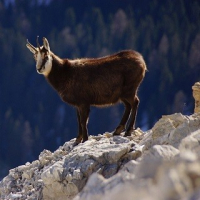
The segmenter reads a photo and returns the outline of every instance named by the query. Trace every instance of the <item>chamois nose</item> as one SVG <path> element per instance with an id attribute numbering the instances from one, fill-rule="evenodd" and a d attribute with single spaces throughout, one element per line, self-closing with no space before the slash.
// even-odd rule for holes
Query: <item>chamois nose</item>
<path id="1" fill-rule="evenodd" d="M 40 74 L 42 69 L 43 68 L 39 68 L 38 70 L 37 68 L 37 72 Z"/>

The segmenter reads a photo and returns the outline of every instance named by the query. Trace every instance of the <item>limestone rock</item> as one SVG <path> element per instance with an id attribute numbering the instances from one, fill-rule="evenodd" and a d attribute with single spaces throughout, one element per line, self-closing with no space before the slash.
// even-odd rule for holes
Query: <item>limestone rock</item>
<path id="1" fill-rule="evenodd" d="M 91 136 L 88 141 L 77 146 L 73 147 L 74 139 L 66 143 L 53 153 L 47 150 L 40 153 L 39 160 L 18 167 L 10 171 L 9 175 L 2 180 L 0 184 L 0 196 L 2 199 L 19 197 L 21 199 L 44 199 L 53 200 L 72 199 L 85 185 L 90 175 L 95 172 L 102 174 L 105 178 L 109 178 L 118 172 L 119 168 L 132 159 L 141 156 L 140 148 L 133 139 L 129 139 L 121 136 L 108 137 L 107 135 Z"/>
<path id="2" fill-rule="evenodd" d="M 192 88 L 193 90 L 193 96 L 195 100 L 195 106 L 194 113 L 196 113 L 200 112 L 200 82 L 196 82 Z"/>
<path id="3" fill-rule="evenodd" d="M 147 132 L 139 143 L 140 146 L 144 145 L 144 147 L 141 156 L 136 159 L 125 164 L 119 172 L 108 179 L 103 178 L 102 176 L 96 174 L 90 177 L 86 185 L 81 192 L 76 196 L 75 200 L 97 199 L 101 200 L 106 199 L 113 199 L 117 200 L 126 199 L 146 199 L 150 200 L 161 199 L 188 199 L 191 197 L 195 196 L 195 200 L 200 198 L 200 192 L 198 192 L 200 181 L 199 175 L 200 155 L 200 144 L 199 146 L 200 136 L 199 115 L 195 114 L 190 116 L 184 116 L 178 113 L 172 115 L 164 116 L 162 118 L 152 129 Z M 95 182 L 99 183 L 93 188 L 91 182 Z M 117 182 L 115 188 L 111 185 Z M 97 180 L 101 180 L 100 184 Z"/>
<path id="4" fill-rule="evenodd" d="M 145 178 L 153 177 L 157 171 L 158 167 L 164 162 L 169 161 L 179 154 L 179 150 L 169 145 L 154 145 L 149 151 L 145 152 L 139 160 L 138 160 L 140 164 L 136 166 L 134 171 L 135 175 L 135 177 L 140 179 Z M 147 169 L 148 166 L 148 171 Z"/>
<path id="5" fill-rule="evenodd" d="M 196 113 L 190 116 L 185 116 L 179 113 L 174 113 L 176 114 L 163 116 L 154 126 L 152 129 L 144 133 L 138 128 L 131 137 L 114 136 L 110 133 L 105 133 L 104 135 L 90 136 L 88 141 L 73 147 L 74 139 L 70 140 L 53 152 L 46 150 L 40 153 L 39 159 L 31 163 L 26 164 L 10 170 L 8 175 L 0 183 L 0 199 L 11 200 L 9 199 L 22 200 L 28 199 L 47 200 L 65 200 L 69 199 L 82 200 L 108 200 L 112 199 L 119 200 L 123 199 L 130 200 L 135 199 L 162 200 L 191 199 L 200 199 L 200 144 L 200 113 Z"/>
<path id="6" fill-rule="evenodd" d="M 200 127 L 200 113 L 197 113 L 190 116 L 183 116 L 183 115 L 179 113 L 175 113 L 175 114 L 163 116 L 154 126 L 151 130 L 146 133 L 143 138 L 139 143 L 141 145 L 145 145 L 146 150 L 150 148 L 154 145 L 159 144 L 163 145 L 164 144 L 169 144 L 177 148 L 178 148 L 179 144 L 180 144 L 181 140 L 191 133 L 199 129 Z"/>

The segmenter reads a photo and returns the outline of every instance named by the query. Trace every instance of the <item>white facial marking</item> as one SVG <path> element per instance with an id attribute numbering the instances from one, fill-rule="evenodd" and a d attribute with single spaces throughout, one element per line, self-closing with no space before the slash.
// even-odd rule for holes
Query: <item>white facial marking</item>
<path id="1" fill-rule="evenodd" d="M 40 52 L 39 51 L 36 55 L 36 69 L 39 70 L 42 64 L 42 57 Z"/>
<path id="2" fill-rule="evenodd" d="M 50 73 L 52 66 L 52 56 L 48 54 L 49 55 L 46 55 L 43 53 L 38 52 L 35 56 L 36 58 L 36 67 L 37 71 L 39 74 L 43 74 L 44 76 L 48 76 L 49 72 Z"/>
<path id="3" fill-rule="evenodd" d="M 52 68 L 52 58 L 49 54 L 48 57 L 48 59 L 45 64 L 45 68 L 43 72 L 44 75 L 47 76 L 48 76 L 48 75 L 50 72 Z"/>
<path id="4" fill-rule="evenodd" d="M 43 46 L 39 47 L 39 43 L 38 45 L 37 43 L 38 47 L 35 47 L 28 42 L 28 39 L 26 45 L 29 50 L 33 53 L 35 61 L 36 61 L 36 69 L 39 74 L 43 74 L 44 76 L 48 76 L 51 71 L 52 67 L 52 63 L 53 59 L 51 53 L 49 44 L 47 39 L 45 38 L 43 38 Z M 37 42 L 38 44 L 38 39 Z"/>

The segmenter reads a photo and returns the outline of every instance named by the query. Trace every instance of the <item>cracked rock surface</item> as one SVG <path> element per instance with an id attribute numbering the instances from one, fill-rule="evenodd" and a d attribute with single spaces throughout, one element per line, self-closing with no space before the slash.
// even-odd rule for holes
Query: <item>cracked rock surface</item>
<path id="1" fill-rule="evenodd" d="M 108 200 L 113 199 L 118 200 L 125 199 L 129 200 L 136 199 L 158 199 L 169 200 L 182 199 L 200 199 L 200 116 L 199 112 L 190 116 L 185 116 L 177 112 L 176 114 L 164 116 L 156 123 L 152 129 L 144 133 L 138 128 L 131 137 L 115 136 L 113 137 L 111 133 L 95 136 L 90 136 L 88 141 L 73 147 L 74 139 L 66 143 L 54 152 L 46 150 L 40 153 L 38 160 L 18 167 L 10 170 L 8 175 L 0 183 L 0 199 L 11 200 L 9 199 L 22 200 L 28 199 L 61 200 L 67 199 L 84 200 Z"/>
<path id="2" fill-rule="evenodd" d="M 9 175 L 2 180 L 0 184 L 0 199 L 46 199 L 51 200 L 71 199 L 81 191 L 85 185 L 90 175 L 95 172 L 100 173 L 104 178 L 109 178 L 118 172 L 119 168 L 134 157 L 135 159 L 141 155 L 141 149 L 137 143 L 133 139 L 133 137 L 126 138 L 122 136 L 116 136 L 112 137 L 112 135 L 108 133 L 97 136 L 90 136 L 89 140 L 74 147 L 73 148 L 74 139 L 66 143 L 53 153 L 47 150 L 40 152 L 39 159 L 31 163 L 27 163 L 9 171 Z"/>

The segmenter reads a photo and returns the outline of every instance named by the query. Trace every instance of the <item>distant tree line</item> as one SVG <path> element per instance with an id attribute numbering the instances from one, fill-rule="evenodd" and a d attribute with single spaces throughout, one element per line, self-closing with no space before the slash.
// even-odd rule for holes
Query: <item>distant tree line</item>
<path id="1" fill-rule="evenodd" d="M 36 36 L 40 35 L 40 42 L 43 36 L 48 38 L 52 50 L 61 57 L 75 58 L 84 57 L 95 57 L 104 56 L 125 49 L 133 49 L 141 52 L 147 63 L 148 71 L 144 81 L 139 90 L 140 102 L 137 125 L 144 130 L 151 128 L 157 119 L 162 115 L 177 112 L 190 115 L 193 111 L 193 103 L 191 87 L 200 77 L 200 0 L 178 0 L 174 1 L 144 0 L 118 0 L 114 2 L 105 0 L 97 1 L 90 0 L 72 1 L 58 0 L 12 0 L 8 1 L 0 0 L 0 131 L 0 178 L 3 169 L 9 168 L 37 158 L 40 151 L 45 148 L 53 150 L 66 141 L 75 137 L 77 133 L 76 112 L 73 108 L 64 104 L 57 95 L 44 80 L 44 78 L 36 73 L 34 60 L 25 45 L 27 37 L 31 43 L 36 45 Z M 92 135 L 113 130 L 118 123 L 123 111 L 123 106 L 119 105 L 111 108 L 101 109 L 93 108 L 90 118 L 89 131 Z"/>

